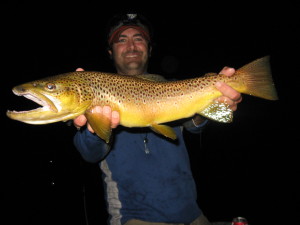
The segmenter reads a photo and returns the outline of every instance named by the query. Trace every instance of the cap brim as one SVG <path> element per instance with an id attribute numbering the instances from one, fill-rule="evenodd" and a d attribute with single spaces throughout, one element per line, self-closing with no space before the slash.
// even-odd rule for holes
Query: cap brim
<path id="1" fill-rule="evenodd" d="M 108 40 L 108 44 L 111 45 L 116 42 L 117 42 L 121 34 L 121 33 L 130 28 L 133 28 L 139 31 L 142 35 L 147 41 L 150 41 L 150 37 L 149 32 L 142 27 L 141 26 L 133 25 L 125 25 L 127 26 L 122 26 L 117 29 L 114 31 L 113 31 Z"/>

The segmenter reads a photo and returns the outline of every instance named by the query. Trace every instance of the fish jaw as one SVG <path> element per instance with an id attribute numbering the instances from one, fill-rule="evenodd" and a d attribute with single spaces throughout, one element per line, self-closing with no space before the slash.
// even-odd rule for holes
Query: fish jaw
<path id="1" fill-rule="evenodd" d="M 41 92 L 34 91 L 34 89 L 31 89 L 29 84 L 24 84 L 26 85 L 20 85 L 16 87 L 12 90 L 14 94 L 18 96 L 22 96 L 39 104 L 44 108 L 50 110 L 54 112 L 58 112 L 58 109 L 54 103 L 56 102 L 52 102 L 46 94 L 42 94 Z"/>
<path id="2" fill-rule="evenodd" d="M 84 113 L 86 109 L 90 103 L 79 104 L 80 99 L 79 99 L 74 95 L 69 95 L 65 94 L 64 96 L 54 96 L 49 93 L 42 91 L 33 87 L 29 84 L 25 84 L 13 88 L 13 93 L 18 96 L 22 96 L 37 103 L 42 106 L 38 108 L 26 111 L 12 111 L 8 110 L 6 114 L 9 118 L 30 124 L 45 124 L 72 119 Z"/>

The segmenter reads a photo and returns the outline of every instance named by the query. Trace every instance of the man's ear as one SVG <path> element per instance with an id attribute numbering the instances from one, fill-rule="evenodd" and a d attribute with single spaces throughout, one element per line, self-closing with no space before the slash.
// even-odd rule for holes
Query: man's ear
<path id="1" fill-rule="evenodd" d="M 152 48 L 153 47 L 149 46 L 148 55 L 148 57 L 151 57 L 152 52 Z"/>
<path id="2" fill-rule="evenodd" d="M 112 50 L 108 50 L 109 56 L 111 60 L 112 58 Z"/>

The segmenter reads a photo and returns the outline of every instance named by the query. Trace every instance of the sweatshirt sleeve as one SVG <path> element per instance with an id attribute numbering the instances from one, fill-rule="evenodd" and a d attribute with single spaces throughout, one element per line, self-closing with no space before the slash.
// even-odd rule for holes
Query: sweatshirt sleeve
<path id="1" fill-rule="evenodd" d="M 190 120 L 186 121 L 183 125 L 186 130 L 192 133 L 196 133 L 194 134 L 201 133 L 203 131 L 206 126 L 208 122 L 208 120 L 205 120 L 204 122 L 197 126 L 197 124 L 196 126 L 192 120 L 191 118 Z"/>
<path id="2" fill-rule="evenodd" d="M 94 163 L 98 162 L 104 158 L 108 152 L 109 150 L 109 145 L 108 145 L 100 138 L 95 134 L 91 133 L 88 129 L 83 129 L 85 130 L 79 131 L 77 132 L 74 137 L 74 144 L 76 148 L 79 152 L 85 161 L 89 162 Z"/>

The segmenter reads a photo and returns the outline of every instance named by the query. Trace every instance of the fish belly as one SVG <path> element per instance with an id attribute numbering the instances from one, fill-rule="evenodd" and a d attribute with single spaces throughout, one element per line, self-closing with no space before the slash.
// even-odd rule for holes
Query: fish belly
<path id="1" fill-rule="evenodd" d="M 154 124 L 160 124 L 169 122 L 181 119 L 190 117 L 200 112 L 205 109 L 208 105 L 212 103 L 213 99 L 221 95 L 216 90 L 208 95 L 207 92 L 203 94 L 198 92 L 198 95 L 187 95 L 164 98 L 154 101 L 149 102 L 142 105 L 136 106 L 132 105 L 130 106 L 122 107 L 119 109 L 121 121 L 120 122 L 123 126 L 132 127 L 143 127 L 150 126 Z"/>

